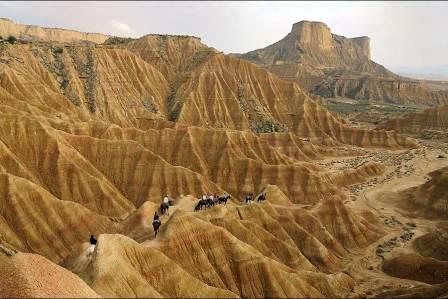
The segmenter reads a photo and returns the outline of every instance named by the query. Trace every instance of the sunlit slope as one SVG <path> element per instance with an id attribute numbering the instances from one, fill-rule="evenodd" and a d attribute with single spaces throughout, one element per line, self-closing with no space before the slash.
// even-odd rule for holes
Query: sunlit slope
<path id="1" fill-rule="evenodd" d="M 99 246 L 91 262 L 84 260 L 81 252 L 76 252 L 62 264 L 80 275 L 98 294 L 109 296 L 129 296 L 135 293 L 140 296 L 186 296 L 191 293 L 200 296 L 243 296 L 260 297 L 264 296 L 287 297 L 318 296 L 340 296 L 349 290 L 353 283 L 350 277 L 337 271 L 340 258 L 346 253 L 346 248 L 356 248 L 377 239 L 382 230 L 375 224 L 368 224 L 362 217 L 354 215 L 344 207 L 342 202 L 328 202 L 329 207 L 337 209 L 348 216 L 350 220 L 338 223 L 339 234 L 329 228 L 335 226 L 334 220 L 327 222 L 324 208 L 310 212 L 304 209 L 273 207 L 268 204 L 261 206 L 255 205 L 244 207 L 229 206 L 216 208 L 210 211 L 197 213 L 179 209 L 171 216 L 157 241 L 149 241 L 139 244 L 126 237 L 115 235 L 104 235 L 99 238 Z M 189 277 L 189 284 L 180 283 L 175 289 L 164 285 L 170 281 L 188 281 L 180 278 Z M 123 288 L 114 287 L 129 276 L 133 277 L 130 284 Z M 197 288 L 203 283 L 211 287 L 202 287 L 199 292 Z M 142 268 L 141 260 L 147 260 Z M 319 271 L 334 273 L 329 275 Z M 354 244 L 347 240 L 356 240 Z M 144 258 L 150 256 L 159 258 Z"/>

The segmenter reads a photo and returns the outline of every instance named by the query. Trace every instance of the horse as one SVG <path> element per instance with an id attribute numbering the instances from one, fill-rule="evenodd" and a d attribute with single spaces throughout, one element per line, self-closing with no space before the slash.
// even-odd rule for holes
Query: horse
<path id="1" fill-rule="evenodd" d="M 266 200 L 266 195 L 263 191 L 257 198 L 257 202 L 259 203 Z"/>
<path id="2" fill-rule="evenodd" d="M 246 196 L 245 201 L 246 202 L 244 203 L 249 204 L 252 202 L 252 198 L 253 194 L 251 193 L 250 193 Z"/>
<path id="3" fill-rule="evenodd" d="M 206 207 L 209 208 L 213 207 L 214 205 L 214 199 L 211 199 L 209 196 L 206 200 Z"/>
<path id="4" fill-rule="evenodd" d="M 218 203 L 220 204 L 224 203 L 225 206 L 227 202 L 231 197 L 229 196 L 231 195 L 227 195 L 225 196 L 220 196 L 218 199 Z"/>
<path id="5" fill-rule="evenodd" d="M 169 205 L 165 203 L 161 203 L 160 208 L 161 214 L 163 215 L 167 212 L 169 212 Z"/>
<path id="6" fill-rule="evenodd" d="M 198 211 L 202 209 L 202 207 L 208 208 L 207 207 L 208 203 L 208 199 L 199 199 L 199 201 L 197 205 L 195 207 L 194 211 Z"/>
<path id="7" fill-rule="evenodd" d="M 158 232 L 159 232 L 160 227 L 162 224 L 160 220 L 158 219 L 157 219 L 152 222 L 153 228 L 155 235 L 156 238 Z"/>

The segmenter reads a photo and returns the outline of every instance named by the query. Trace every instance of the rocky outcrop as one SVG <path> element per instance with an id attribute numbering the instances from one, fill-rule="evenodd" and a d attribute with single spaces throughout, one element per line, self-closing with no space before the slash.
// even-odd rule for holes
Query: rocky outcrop
<path id="1" fill-rule="evenodd" d="M 266 68 L 273 73 L 284 79 L 298 82 L 304 88 L 317 95 L 330 98 L 339 97 L 345 97 L 358 100 L 364 100 L 402 104 L 413 104 L 430 106 L 448 103 L 448 91 L 434 89 L 429 85 L 422 81 L 408 79 L 397 75 L 371 60 L 370 49 L 370 38 L 364 37 L 348 38 L 331 33 L 329 27 L 323 23 L 317 22 L 302 21 L 293 25 L 291 32 L 281 40 L 265 48 L 256 50 L 243 54 L 236 54 L 237 57 L 256 63 Z"/>
<path id="2" fill-rule="evenodd" d="M 293 25 L 291 31 L 285 38 L 274 44 L 263 49 L 255 50 L 238 56 L 241 58 L 250 60 L 256 63 L 272 66 L 276 65 L 293 64 L 312 66 L 324 66 L 328 68 L 343 67 L 355 67 L 370 62 L 370 46 L 368 37 L 360 37 L 351 39 L 332 34 L 329 27 L 323 23 L 317 22 L 302 21 Z M 323 69 L 316 69 L 321 72 L 326 71 Z"/>

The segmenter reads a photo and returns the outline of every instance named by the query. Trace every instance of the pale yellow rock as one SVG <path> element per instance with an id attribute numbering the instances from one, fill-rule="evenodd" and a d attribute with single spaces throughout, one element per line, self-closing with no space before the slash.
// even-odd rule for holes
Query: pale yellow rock
<path id="1" fill-rule="evenodd" d="M 104 34 L 94 33 L 85 33 L 77 31 L 57 28 L 47 28 L 39 26 L 19 24 L 10 19 L 0 18 L 0 35 L 5 39 L 11 36 L 22 39 L 41 41 L 69 42 L 67 43 L 76 42 L 87 41 L 95 43 L 101 43 L 108 39 L 110 36 Z"/>

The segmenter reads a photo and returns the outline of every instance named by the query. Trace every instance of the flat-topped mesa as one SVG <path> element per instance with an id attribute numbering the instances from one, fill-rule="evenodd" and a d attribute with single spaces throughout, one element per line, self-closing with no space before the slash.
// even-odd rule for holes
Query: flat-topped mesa
<path id="1" fill-rule="evenodd" d="M 368 60 L 370 59 L 370 38 L 365 36 L 353 38 L 348 38 L 338 35 L 332 34 L 330 28 L 325 23 L 308 21 L 303 21 L 293 24 L 291 31 L 288 36 L 293 37 L 297 44 L 312 51 L 318 51 L 333 52 L 334 55 L 349 57 L 353 59 Z"/>
<path id="2" fill-rule="evenodd" d="M 242 54 L 231 54 L 239 58 L 262 66 L 279 77 L 283 79 L 297 82 L 301 87 L 316 95 L 327 98 L 344 97 L 356 100 L 363 100 L 379 102 L 391 102 L 399 104 L 427 105 L 431 106 L 448 103 L 448 97 L 446 91 L 440 90 L 422 82 L 402 77 L 393 73 L 381 65 L 371 60 L 370 43 L 370 38 L 366 36 L 350 38 L 332 33 L 329 27 L 324 23 L 305 20 L 292 25 L 291 31 L 279 41 L 265 47 Z"/>
<path id="3" fill-rule="evenodd" d="M 322 22 L 303 21 L 293 24 L 291 31 L 281 40 L 269 46 L 236 56 L 266 66 L 273 72 L 283 78 L 299 77 L 302 78 L 305 72 L 315 76 L 323 70 L 347 69 L 358 70 L 366 68 L 371 69 L 379 68 L 370 60 L 370 39 L 366 36 L 351 38 L 333 34 L 328 26 Z M 297 64 L 302 66 L 297 68 Z"/>
<path id="4" fill-rule="evenodd" d="M 84 42 L 86 41 L 96 43 L 102 43 L 110 37 L 109 35 L 97 33 L 88 33 L 58 28 L 47 28 L 39 26 L 19 24 L 10 19 L 0 18 L 0 35 L 4 38 L 11 36 L 25 40 L 50 42 L 48 41 L 65 43 L 68 42 Z"/>

